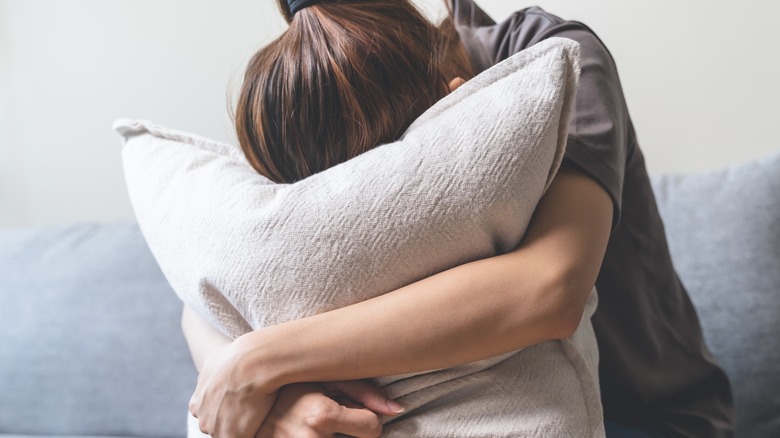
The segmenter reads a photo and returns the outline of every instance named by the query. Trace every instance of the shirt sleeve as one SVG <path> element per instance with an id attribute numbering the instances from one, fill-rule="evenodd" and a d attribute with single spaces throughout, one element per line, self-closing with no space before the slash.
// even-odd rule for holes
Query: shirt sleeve
<path id="1" fill-rule="evenodd" d="M 474 70 L 478 73 L 543 40 L 552 37 L 568 38 L 579 42 L 581 50 L 581 73 L 579 86 L 569 124 L 569 133 L 564 162 L 576 168 L 597 182 L 610 196 L 614 204 L 613 229 L 619 224 L 622 202 L 622 195 L 626 163 L 636 144 L 616 66 L 610 52 L 592 30 L 582 23 L 564 20 L 537 7 L 530 7 L 516 12 L 500 23 L 496 23 L 471 0 L 451 0 L 452 10 L 456 28 L 470 56 Z"/>
<path id="2" fill-rule="evenodd" d="M 575 22 L 567 22 L 544 34 L 542 39 L 554 36 L 568 38 L 577 41 L 581 47 L 581 73 L 579 85 L 569 125 L 569 133 L 564 161 L 585 173 L 602 186 L 612 199 L 614 207 L 613 220 L 613 229 L 617 226 L 620 218 L 625 169 L 631 146 L 635 144 L 631 139 L 633 135 L 627 107 L 613 58 L 599 38 L 583 24 Z"/>

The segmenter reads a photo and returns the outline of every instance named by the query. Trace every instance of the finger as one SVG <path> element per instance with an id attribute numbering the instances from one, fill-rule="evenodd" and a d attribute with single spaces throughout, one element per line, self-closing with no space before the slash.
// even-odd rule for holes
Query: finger
<path id="1" fill-rule="evenodd" d="M 399 404 L 388 397 L 379 387 L 374 384 L 364 380 L 357 380 L 353 381 L 335 382 L 323 384 L 329 389 L 338 392 L 352 400 L 360 403 L 367 408 L 378 414 L 383 415 L 394 416 L 404 412 L 404 408 Z"/>
<path id="2" fill-rule="evenodd" d="M 321 428 L 332 434 L 341 434 L 359 438 L 376 438 L 380 436 L 382 431 L 382 425 L 377 414 L 368 409 L 363 408 L 357 409 L 339 406 L 321 423 Z"/>
<path id="3" fill-rule="evenodd" d="M 199 417 L 198 416 L 197 405 L 192 398 L 191 398 L 188 404 L 188 412 L 195 418 Z"/>
<path id="4" fill-rule="evenodd" d="M 453 79 L 453 80 L 449 82 L 449 87 L 451 92 L 454 91 L 466 82 L 463 78 L 458 77 Z"/>

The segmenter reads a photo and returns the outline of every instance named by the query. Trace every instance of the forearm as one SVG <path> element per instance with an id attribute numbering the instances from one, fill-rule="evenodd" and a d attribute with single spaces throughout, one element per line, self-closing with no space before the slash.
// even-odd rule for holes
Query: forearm
<path id="1" fill-rule="evenodd" d="M 242 336 L 235 344 L 242 353 L 240 370 L 266 381 L 260 384 L 277 387 L 291 382 L 341 380 L 380 376 L 442 368 L 481 359 L 571 334 L 580 321 L 585 302 L 594 283 L 608 239 L 612 211 L 610 199 L 593 181 L 570 170 L 558 177 L 537 209 L 538 213 L 521 247 L 511 253 L 462 265 L 379 297 L 319 315 L 274 326 Z"/>
<path id="2" fill-rule="evenodd" d="M 561 303 L 556 302 L 556 288 L 562 287 L 545 270 L 545 266 L 529 266 L 528 271 L 515 269 L 517 254 L 512 254 L 464 265 L 371 300 L 312 317 L 283 324 L 249 334 L 241 341 L 252 345 L 253 356 L 246 356 L 250 363 L 269 365 L 262 371 L 279 386 L 290 382 L 341 380 L 380 376 L 442 368 L 488 357 L 555 338 L 567 336 L 571 331 L 570 321 L 562 319 Z"/>
<path id="3" fill-rule="evenodd" d="M 208 324 L 208 322 L 198 315 L 189 306 L 184 305 L 181 322 L 181 328 L 190 351 L 193 361 L 199 372 L 202 368 L 203 364 L 207 357 L 213 354 L 218 350 L 230 344 L 232 340 Z"/>

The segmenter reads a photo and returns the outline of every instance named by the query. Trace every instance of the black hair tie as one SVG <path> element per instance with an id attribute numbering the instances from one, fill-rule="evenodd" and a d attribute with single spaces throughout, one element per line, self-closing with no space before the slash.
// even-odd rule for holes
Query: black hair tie
<path id="1" fill-rule="evenodd" d="M 321 2 L 323 0 L 287 0 L 290 8 L 291 15 L 295 15 L 299 11 L 305 8 Z"/>

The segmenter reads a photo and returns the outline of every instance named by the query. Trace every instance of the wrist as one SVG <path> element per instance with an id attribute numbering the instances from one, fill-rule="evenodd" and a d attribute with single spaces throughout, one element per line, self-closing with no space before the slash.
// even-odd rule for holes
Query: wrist
<path id="1" fill-rule="evenodd" d="M 235 348 L 233 355 L 237 363 L 235 368 L 239 381 L 248 382 L 259 390 L 269 394 L 278 391 L 282 386 L 295 382 L 289 379 L 288 364 L 284 361 L 285 353 L 284 348 L 286 343 L 277 342 L 270 333 L 272 329 L 266 328 L 247 333 L 235 339 L 231 348 Z"/>

